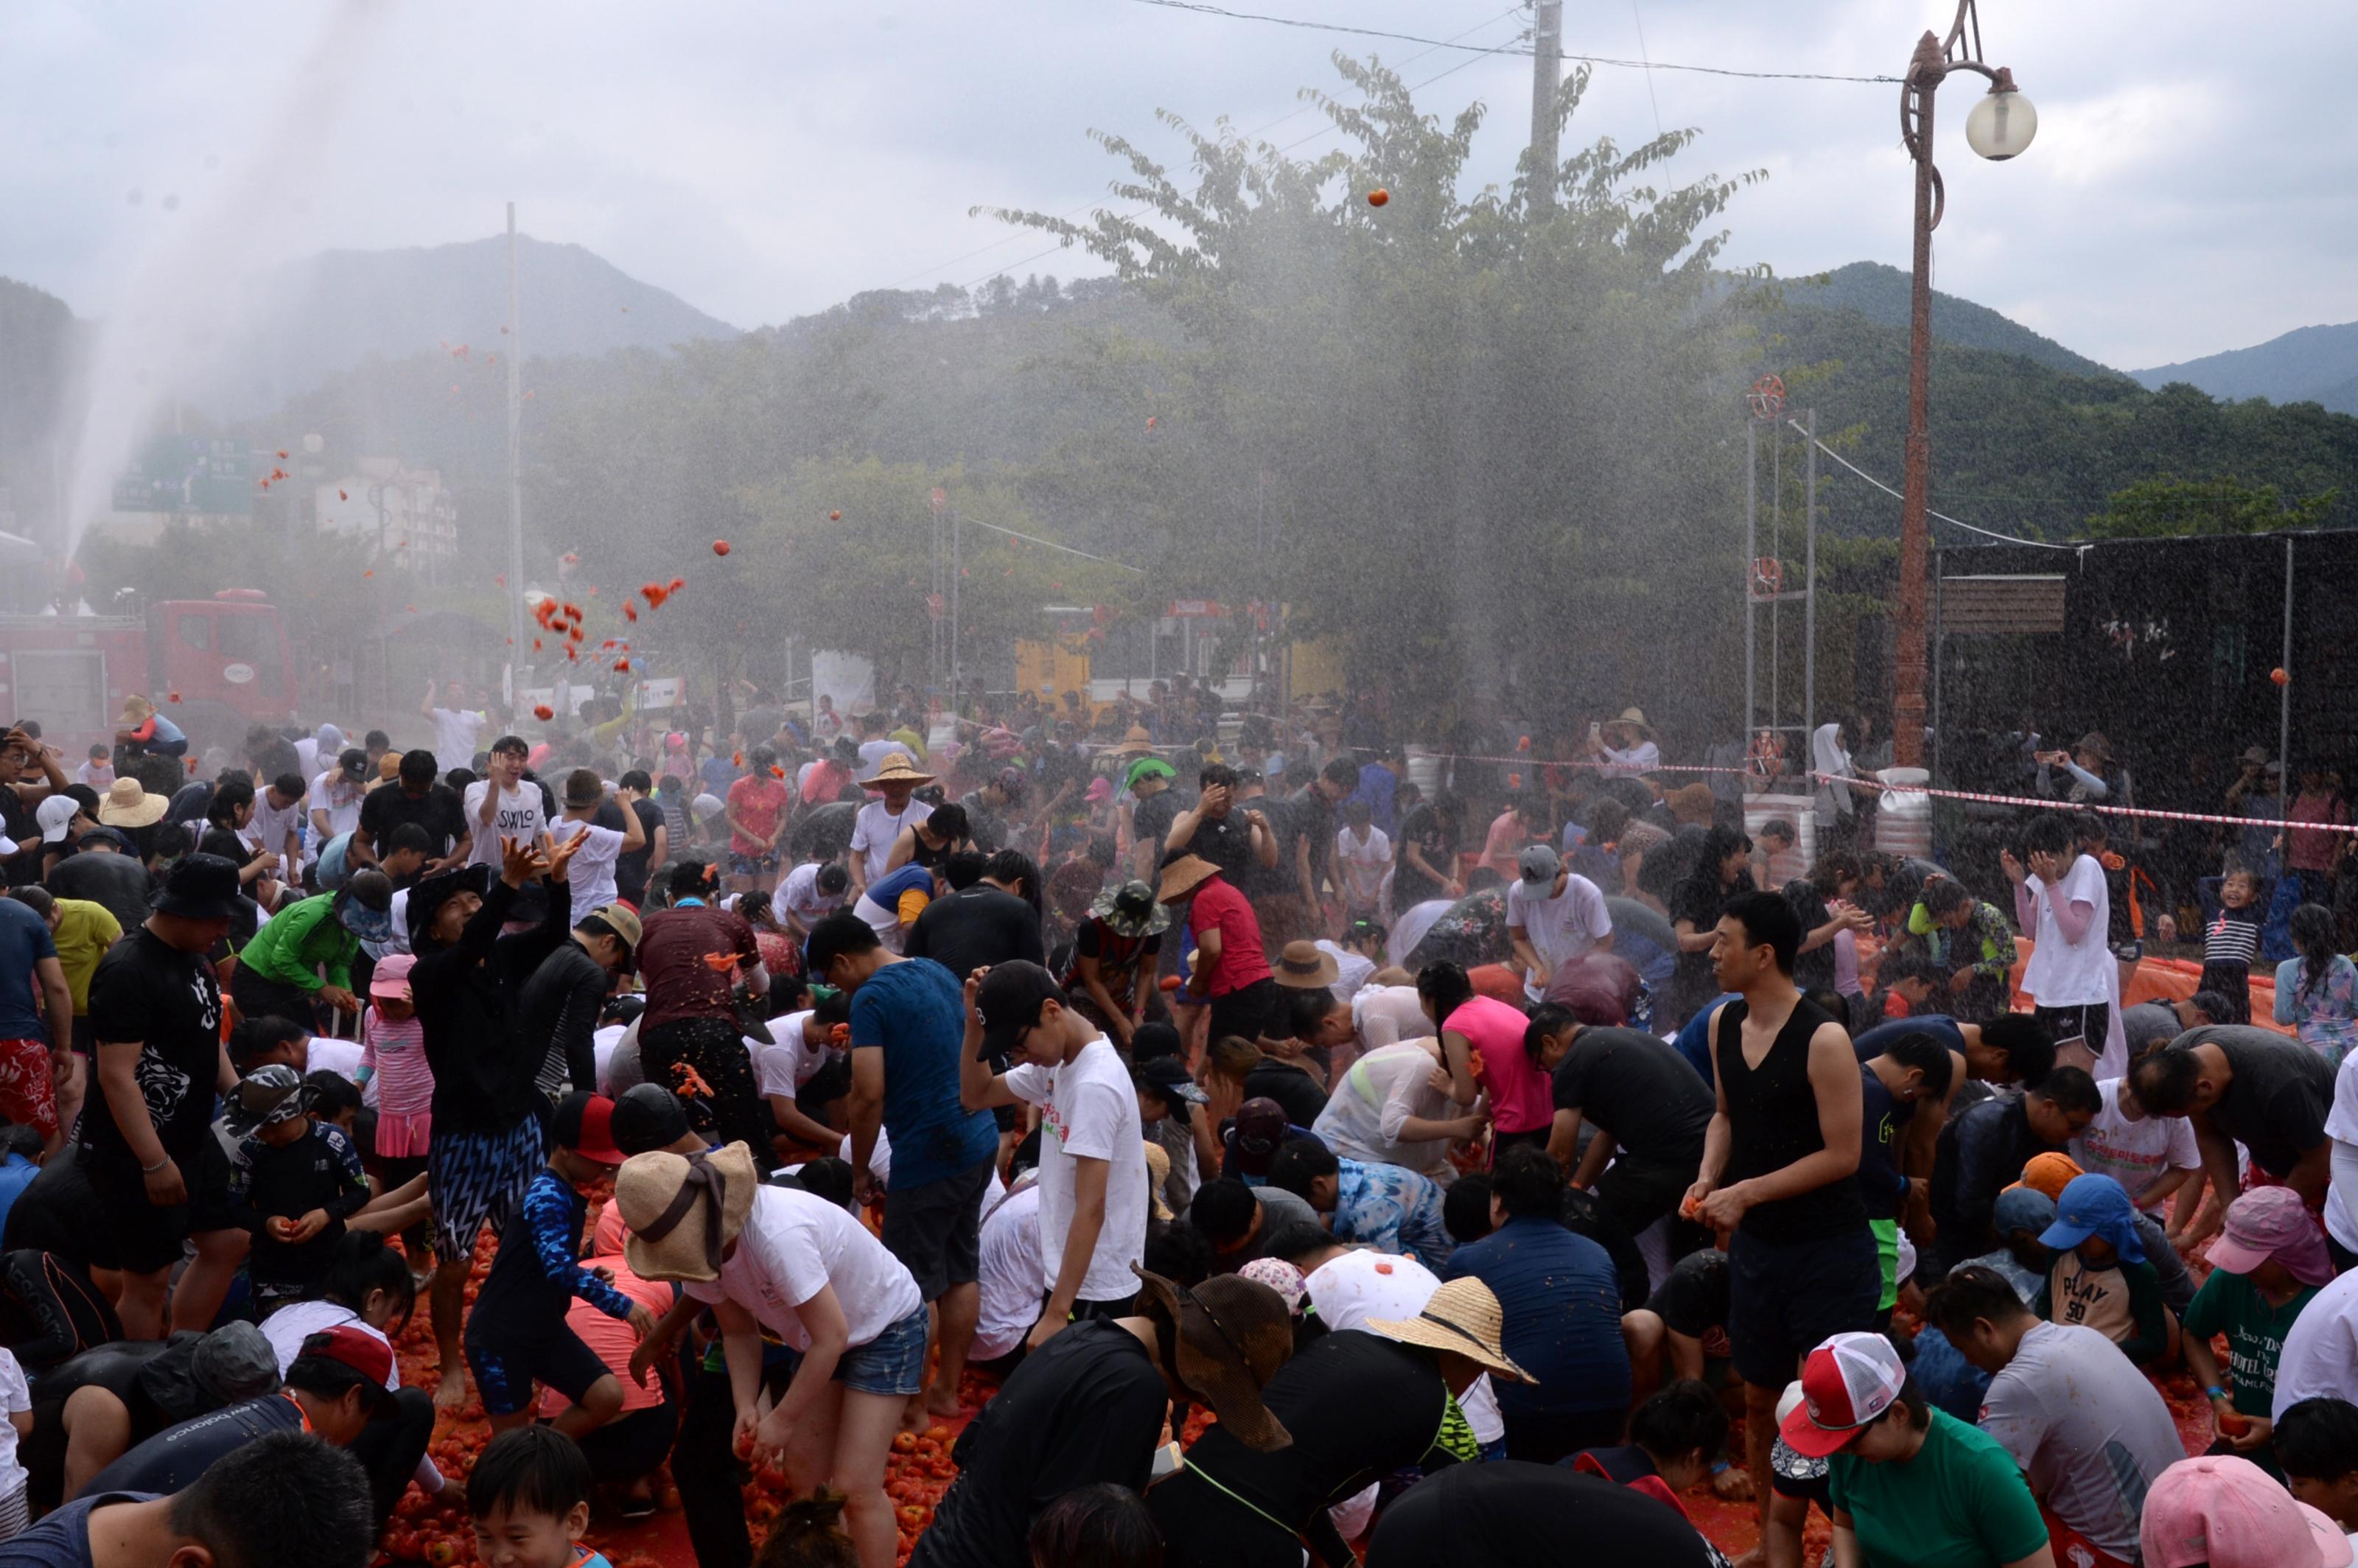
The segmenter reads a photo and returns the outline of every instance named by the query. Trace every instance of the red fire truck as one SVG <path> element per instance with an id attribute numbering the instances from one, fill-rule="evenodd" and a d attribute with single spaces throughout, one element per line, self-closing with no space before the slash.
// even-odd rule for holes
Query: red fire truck
<path id="1" fill-rule="evenodd" d="M 215 744 L 236 753 L 253 723 L 286 724 L 295 717 L 297 678 L 279 612 L 259 589 L 230 589 L 207 599 L 153 602 L 141 617 L 0 615 L 0 717 L 38 719 L 46 741 L 64 751 L 70 769 L 92 744 L 111 741 L 124 697 L 146 695 L 190 737 L 192 756 Z"/>

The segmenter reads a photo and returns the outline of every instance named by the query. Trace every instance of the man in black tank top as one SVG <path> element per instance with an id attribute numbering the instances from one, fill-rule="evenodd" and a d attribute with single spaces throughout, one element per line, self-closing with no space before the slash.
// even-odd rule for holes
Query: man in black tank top
<path id="1" fill-rule="evenodd" d="M 1709 1026 L 1717 1097 L 1698 1175 L 1682 1207 L 1716 1229 L 1730 1229 L 1728 1332 L 1736 1368 L 1745 1383 L 1747 1462 L 1762 1508 L 1770 1495 L 1768 1467 L 1777 1400 L 1811 1350 L 1837 1332 L 1872 1330 L 1881 1281 L 1876 1243 L 1855 1177 L 1860 1161 L 1863 1096 L 1856 1059 L 1844 1028 L 1803 998 L 1790 977 L 1802 930 L 1790 903 L 1775 893 L 1747 892 L 1728 899 L 1711 951 L 1720 989 L 1740 994 L 1718 1006 Z"/>

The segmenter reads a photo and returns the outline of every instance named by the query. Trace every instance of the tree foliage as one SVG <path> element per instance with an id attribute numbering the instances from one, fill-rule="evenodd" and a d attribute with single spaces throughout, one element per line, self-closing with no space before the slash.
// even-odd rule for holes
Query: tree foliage
<path id="1" fill-rule="evenodd" d="M 2098 538 L 2141 538 L 2259 533 L 2319 527 L 2331 510 L 2337 495 L 2331 491 L 2287 503 L 2275 485 L 2251 486 L 2230 476 L 2212 481 L 2185 481 L 2166 473 L 2114 492 L 2106 510 L 2087 519 L 2086 535 Z"/>

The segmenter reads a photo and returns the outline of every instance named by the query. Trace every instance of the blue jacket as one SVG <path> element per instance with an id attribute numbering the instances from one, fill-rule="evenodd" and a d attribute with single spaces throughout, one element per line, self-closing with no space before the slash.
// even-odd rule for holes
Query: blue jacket
<path id="1" fill-rule="evenodd" d="M 1621 1326 L 1620 1280 L 1605 1248 L 1548 1218 L 1510 1218 L 1488 1237 L 1457 1249 L 1450 1258 L 1444 1278 L 1477 1277 L 1494 1292 L 1504 1312 L 1502 1344 L 1508 1357 L 1537 1380 L 1531 1385 L 1493 1379 L 1502 1414 L 1571 1414 L 1628 1406 L 1633 1381 Z"/>

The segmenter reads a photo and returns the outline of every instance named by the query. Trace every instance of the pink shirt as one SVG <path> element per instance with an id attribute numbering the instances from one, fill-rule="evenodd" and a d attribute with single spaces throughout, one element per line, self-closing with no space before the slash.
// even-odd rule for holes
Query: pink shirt
<path id="1" fill-rule="evenodd" d="M 363 1024 L 362 1065 L 377 1075 L 380 1116 L 424 1116 L 429 1113 L 435 1079 L 422 1050 L 422 1025 L 416 1016 L 395 1023 L 371 1007 Z"/>
<path id="2" fill-rule="evenodd" d="M 1443 1030 L 1463 1035 L 1482 1062 L 1482 1084 L 1489 1091 L 1495 1130 L 1503 1134 L 1527 1133 L 1552 1125 L 1553 1112 L 1552 1084 L 1549 1073 L 1533 1063 L 1522 1045 L 1530 1021 L 1520 1009 L 1489 997 L 1476 996 L 1453 1011 L 1444 1022 Z"/>

